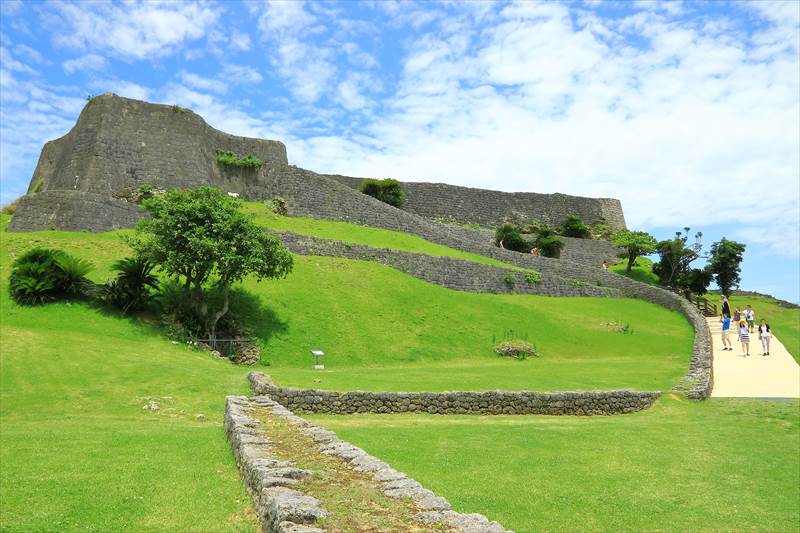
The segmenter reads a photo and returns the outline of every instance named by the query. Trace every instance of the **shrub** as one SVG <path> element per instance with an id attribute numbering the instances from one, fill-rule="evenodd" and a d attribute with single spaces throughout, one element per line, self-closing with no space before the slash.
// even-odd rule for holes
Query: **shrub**
<path id="1" fill-rule="evenodd" d="M 10 203 L 4 206 L 0 210 L 1 214 L 14 215 L 15 212 L 18 204 L 18 200 L 15 200 Z"/>
<path id="2" fill-rule="evenodd" d="M 85 276 L 93 269 L 93 265 L 88 261 L 74 257 L 60 250 L 41 248 L 34 248 L 23 254 L 12 263 L 12 269 L 9 279 L 9 290 L 12 297 L 17 303 L 24 305 L 42 304 L 60 297 L 81 296 L 89 292 L 93 285 Z"/>
<path id="3" fill-rule="evenodd" d="M 533 271 L 526 273 L 525 278 L 526 283 L 530 285 L 539 284 L 541 281 L 541 273 L 537 271 Z"/>
<path id="4" fill-rule="evenodd" d="M 590 226 L 590 230 L 591 238 L 597 240 L 610 240 L 613 236 L 613 231 L 607 224 L 603 223 L 597 223 L 597 224 Z"/>
<path id="5" fill-rule="evenodd" d="M 175 113 L 187 113 L 189 110 L 176 104 L 172 106 L 172 111 Z"/>
<path id="6" fill-rule="evenodd" d="M 558 236 L 554 228 L 543 224 L 539 229 L 533 245 L 539 249 L 540 254 L 546 257 L 556 258 L 560 257 L 561 250 L 563 249 L 564 245 L 563 241 Z"/>
<path id="7" fill-rule="evenodd" d="M 499 356 L 512 357 L 522 360 L 532 356 L 538 356 L 539 354 L 535 346 L 526 341 L 517 339 L 510 339 L 502 342 L 495 347 L 494 350 Z"/>
<path id="8" fill-rule="evenodd" d="M 583 223 L 581 219 L 575 214 L 569 216 L 561 223 L 560 228 L 561 234 L 568 237 L 583 238 L 589 238 L 591 235 L 589 226 Z"/>
<path id="9" fill-rule="evenodd" d="M 505 223 L 497 228 L 495 234 L 495 245 L 511 250 L 523 253 L 529 253 L 532 247 L 530 243 L 524 239 L 515 225 L 510 223 Z"/>
<path id="10" fill-rule="evenodd" d="M 31 191 L 34 194 L 39 193 L 43 187 L 45 183 L 45 179 L 41 176 L 36 182 L 33 187 Z"/>
<path id="11" fill-rule="evenodd" d="M 249 154 L 245 156 L 241 156 L 231 151 L 218 150 L 217 162 L 222 165 L 227 166 L 243 168 L 257 168 L 262 165 L 262 161 L 253 155 Z"/>
<path id="12" fill-rule="evenodd" d="M 504 279 L 504 282 L 509 289 L 513 289 L 515 285 L 515 277 L 513 273 L 511 272 L 507 272 Z"/>
<path id="13" fill-rule="evenodd" d="M 383 202 L 396 207 L 400 207 L 405 199 L 406 195 L 398 181 L 393 179 L 385 179 L 381 180 L 373 179 L 364 179 L 359 190 L 365 194 L 369 195 Z"/>
<path id="14" fill-rule="evenodd" d="M 265 204 L 269 210 L 278 215 L 285 216 L 288 214 L 286 201 L 283 197 L 276 196 L 269 200 L 265 201 Z"/>
<path id="15" fill-rule="evenodd" d="M 152 272 L 155 266 L 152 262 L 142 258 L 132 258 L 128 257 L 115 262 L 112 269 L 118 272 L 117 278 L 109 281 L 102 288 L 101 300 L 105 303 L 119 309 L 124 313 L 133 310 L 142 309 L 152 300 L 153 296 L 149 289 L 158 289 L 158 279 Z"/>

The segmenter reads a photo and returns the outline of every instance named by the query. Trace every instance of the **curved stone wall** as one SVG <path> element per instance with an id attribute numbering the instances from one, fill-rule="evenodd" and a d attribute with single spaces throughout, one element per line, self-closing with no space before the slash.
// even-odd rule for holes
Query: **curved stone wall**
<path id="1" fill-rule="evenodd" d="M 570 215 L 577 215 L 587 224 L 606 223 L 613 229 L 625 228 L 625 221 L 620 201 L 612 198 L 592 198 L 567 195 L 558 193 L 546 194 L 523 192 L 511 193 L 452 185 L 442 183 L 402 182 L 406 197 L 401 209 L 429 218 L 450 220 L 464 224 L 475 223 L 485 227 L 496 227 L 507 219 L 528 221 L 534 218 L 551 225 L 557 225 Z M 339 175 L 326 175 L 354 189 L 358 189 L 364 179 Z"/>
<path id="2" fill-rule="evenodd" d="M 325 391 L 310 389 L 296 389 L 276 386 L 260 372 L 251 372 L 249 376 L 252 392 L 257 395 L 266 395 L 290 410 L 298 412 L 343 414 L 364 413 L 394 413 L 417 412 L 436 414 L 495 414 L 588 415 L 606 415 L 630 413 L 649 408 L 660 396 L 661 392 L 640 392 L 628 390 L 576 392 L 507 392 L 499 391 L 477 392 L 408 393 L 344 392 Z"/>
<path id="3" fill-rule="evenodd" d="M 335 257 L 371 261 L 386 265 L 423 280 L 448 288 L 459 291 L 485 293 L 508 293 L 535 294 L 549 296 L 619 296 L 620 292 L 615 289 L 563 279 L 549 274 L 542 275 L 540 283 L 528 283 L 525 278 L 527 272 L 478 263 L 450 257 L 440 257 L 365 246 L 295 234 L 290 232 L 274 232 L 291 252 L 303 255 L 311 255 Z M 514 282 L 509 285 L 507 275 L 512 275 Z"/>

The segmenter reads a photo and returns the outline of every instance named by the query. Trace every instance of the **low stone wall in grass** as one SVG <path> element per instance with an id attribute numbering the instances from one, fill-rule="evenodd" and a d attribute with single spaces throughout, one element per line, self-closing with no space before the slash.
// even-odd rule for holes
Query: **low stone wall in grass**
<path id="1" fill-rule="evenodd" d="M 265 533 L 325 533 L 324 526 L 318 523 L 331 515 L 324 509 L 323 502 L 294 488 L 304 477 L 314 475 L 312 471 L 300 468 L 291 461 L 276 457 L 273 452 L 269 434 L 261 427 L 261 422 L 253 416 L 256 409 L 267 409 L 272 415 L 294 424 L 301 433 L 313 440 L 320 454 L 340 458 L 351 470 L 370 476 L 375 488 L 387 497 L 397 499 L 409 498 L 419 512 L 411 516 L 415 530 L 450 531 L 457 533 L 510 533 L 501 525 L 479 514 L 464 514 L 453 511 L 448 501 L 425 488 L 418 482 L 351 444 L 341 440 L 332 432 L 314 425 L 299 417 L 272 399 L 265 397 L 228 396 L 226 400 L 224 424 L 226 432 L 246 485 L 253 498 L 255 510 Z"/>
<path id="2" fill-rule="evenodd" d="M 460 291 L 486 293 L 511 293 L 534 294 L 549 296 L 618 296 L 620 292 L 615 289 L 561 278 L 551 274 L 542 274 L 539 282 L 530 282 L 525 279 L 528 272 L 469 261 L 451 257 L 440 257 L 335 241 L 280 231 L 275 233 L 289 250 L 300 255 L 313 255 L 372 261 L 389 266 L 417 278 L 448 288 Z"/>
<path id="3" fill-rule="evenodd" d="M 343 414 L 364 413 L 396 413 L 415 412 L 437 414 L 498 414 L 585 415 L 608 415 L 630 413 L 649 408 L 661 394 L 660 392 L 640 392 L 628 390 L 575 392 L 503 392 L 499 391 L 479 392 L 404 393 L 400 392 L 341 392 L 288 388 L 275 385 L 261 372 L 250 372 L 249 377 L 253 394 L 265 395 L 295 412 Z"/>

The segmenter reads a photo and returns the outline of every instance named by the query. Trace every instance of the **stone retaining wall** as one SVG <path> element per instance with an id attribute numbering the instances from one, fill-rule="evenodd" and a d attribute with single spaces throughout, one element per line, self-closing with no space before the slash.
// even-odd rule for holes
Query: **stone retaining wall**
<path id="1" fill-rule="evenodd" d="M 311 424 L 268 397 L 258 396 L 251 398 L 230 396 L 226 398 L 225 429 L 246 485 L 252 496 L 257 515 L 266 533 L 325 533 L 314 523 L 328 515 L 320 501 L 293 488 L 300 479 L 314 473 L 297 467 L 292 462 L 279 459 L 272 455 L 269 435 L 260 427 L 260 421 L 252 416 L 254 408 L 269 409 L 272 414 L 295 425 L 318 446 L 319 453 L 340 458 L 354 471 L 369 474 L 377 489 L 389 498 L 410 498 L 420 511 L 411 518 L 418 527 L 440 530 L 445 528 L 456 533 L 509 533 L 499 523 L 491 521 L 481 514 L 464 514 L 453 511 L 448 501 L 425 488 L 419 483 L 362 450 L 340 439 L 332 432 Z"/>
<path id="2" fill-rule="evenodd" d="M 43 231 L 56 229 L 70 231 L 108 231 L 131 227 L 146 213 L 135 204 L 88 192 L 57 190 L 52 190 L 24 196 L 20 199 L 9 227 L 9 231 Z"/>
<path id="3" fill-rule="evenodd" d="M 472 414 L 607 415 L 629 413 L 649 408 L 661 394 L 660 392 L 640 392 L 628 390 L 578 392 L 503 392 L 499 391 L 481 392 L 406 393 L 340 392 L 280 387 L 274 384 L 261 372 L 251 372 L 249 376 L 252 392 L 257 395 L 266 395 L 291 410 L 298 412 L 343 414 L 362 413 L 397 413 L 414 412 L 438 414 Z"/>
<path id="4" fill-rule="evenodd" d="M 274 232 L 291 252 L 303 255 L 327 256 L 370 261 L 386 265 L 423 280 L 448 288 L 461 291 L 485 293 L 519 293 L 552 296 L 617 296 L 621 293 L 615 289 L 563 279 L 549 274 L 542 275 L 540 283 L 529 283 L 525 278 L 528 272 L 478 263 L 450 257 L 438 257 L 386 249 L 382 249 L 301 235 L 289 232 Z M 509 275 L 514 279 L 510 285 L 507 280 Z"/>
<path id="5" fill-rule="evenodd" d="M 570 215 L 578 215 L 585 223 L 592 224 L 605 222 L 613 229 L 625 228 L 625 222 L 621 205 L 618 199 L 579 197 L 557 193 L 549 194 L 522 192 L 512 193 L 451 185 L 442 183 L 402 182 L 402 187 L 407 196 L 401 208 L 427 218 L 452 220 L 464 224 L 476 223 L 486 227 L 496 227 L 508 219 L 529 221 L 536 218 L 549 225 L 558 225 Z M 336 175 L 327 176 L 354 189 L 360 188 L 363 178 Z"/>

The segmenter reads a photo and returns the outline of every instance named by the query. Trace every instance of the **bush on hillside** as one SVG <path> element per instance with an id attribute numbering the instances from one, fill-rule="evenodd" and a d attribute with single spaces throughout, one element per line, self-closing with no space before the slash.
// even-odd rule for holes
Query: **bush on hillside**
<path id="1" fill-rule="evenodd" d="M 17 207 L 18 203 L 19 200 L 17 199 L 4 206 L 0 209 L 0 213 L 10 215 L 14 215 L 15 212 Z"/>
<path id="2" fill-rule="evenodd" d="M 506 357 L 513 357 L 522 360 L 534 356 L 538 356 L 539 354 L 534 345 L 526 341 L 517 339 L 510 339 L 502 342 L 495 347 L 494 350 L 498 355 Z"/>
<path id="3" fill-rule="evenodd" d="M 117 277 L 103 285 L 100 298 L 105 304 L 118 308 L 124 313 L 133 310 L 140 310 L 146 307 L 153 298 L 151 290 L 158 290 L 158 279 L 153 273 L 155 265 L 151 262 L 143 258 L 135 258 L 129 257 L 115 262 L 112 269 L 118 272 Z"/>
<path id="4" fill-rule="evenodd" d="M 564 236 L 578 238 L 591 238 L 590 227 L 584 223 L 578 216 L 574 214 L 567 217 L 560 225 L 560 233 Z"/>
<path id="5" fill-rule="evenodd" d="M 555 229 L 547 225 L 540 226 L 532 245 L 539 249 L 539 253 L 543 256 L 553 258 L 559 258 L 564 245 L 564 243 L 558 236 Z"/>
<path id="6" fill-rule="evenodd" d="M 373 179 L 364 179 L 360 188 L 360 192 L 371 196 L 383 202 L 396 207 L 400 207 L 405 199 L 406 195 L 398 181 L 393 179 L 385 179 L 381 180 Z"/>
<path id="7" fill-rule="evenodd" d="M 509 223 L 505 223 L 497 228 L 495 234 L 495 245 L 506 249 L 524 253 L 529 253 L 531 249 L 531 244 L 524 239 L 516 225 Z"/>
<path id="8" fill-rule="evenodd" d="M 94 268 L 90 261 L 77 258 L 61 250 L 42 248 L 34 248 L 24 253 L 12 263 L 12 269 L 9 279 L 9 292 L 16 303 L 23 305 L 35 305 L 62 298 L 83 296 L 89 293 L 95 285 L 85 277 Z"/>
<path id="9" fill-rule="evenodd" d="M 283 216 L 287 216 L 288 212 L 286 200 L 279 196 L 277 196 L 265 201 L 266 207 L 275 214 Z"/>
<path id="10" fill-rule="evenodd" d="M 217 162 L 224 166 L 243 168 L 258 168 L 262 165 L 262 161 L 253 155 L 249 154 L 245 156 L 241 156 L 231 151 L 218 150 Z"/>

